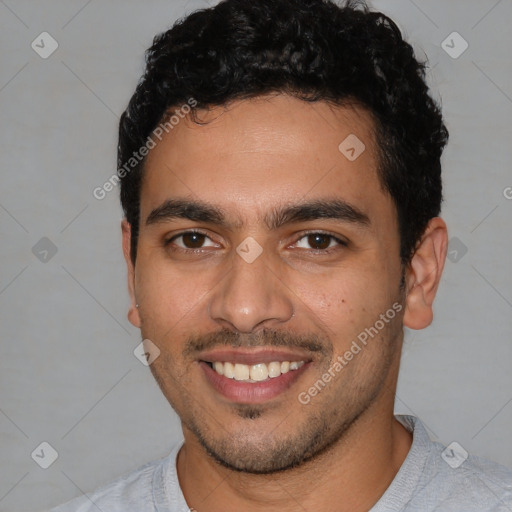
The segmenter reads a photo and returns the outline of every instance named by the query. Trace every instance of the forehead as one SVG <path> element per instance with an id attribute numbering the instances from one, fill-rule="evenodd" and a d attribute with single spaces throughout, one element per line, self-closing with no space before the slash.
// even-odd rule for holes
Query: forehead
<path id="1" fill-rule="evenodd" d="M 333 106 L 323 102 L 310 103 L 285 95 L 277 95 L 237 101 L 229 105 L 197 111 L 197 123 L 188 116 L 166 133 L 149 154 L 146 161 L 141 197 L 141 219 L 145 218 L 153 208 L 172 197 L 186 197 L 198 199 L 236 212 L 241 222 L 253 214 L 259 215 L 279 204 L 318 198 L 335 197 L 378 211 L 380 207 L 393 209 L 389 196 L 382 190 L 377 174 L 377 156 L 373 119 L 366 110 L 353 106 Z"/>

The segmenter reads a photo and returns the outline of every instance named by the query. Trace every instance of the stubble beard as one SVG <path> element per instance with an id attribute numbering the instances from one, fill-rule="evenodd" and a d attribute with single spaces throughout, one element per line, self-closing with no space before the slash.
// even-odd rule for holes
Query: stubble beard
<path id="1" fill-rule="evenodd" d="M 265 475 L 291 470 L 319 458 L 337 444 L 342 443 L 354 425 L 376 402 L 383 393 L 391 366 L 399 359 L 398 325 L 392 322 L 371 342 L 380 346 L 366 364 L 362 364 L 336 384 L 336 379 L 332 382 L 310 404 L 304 405 L 296 401 L 292 406 L 296 408 L 288 416 L 295 415 L 298 419 L 293 432 L 285 435 L 280 435 L 279 425 L 271 430 L 265 427 L 265 416 L 273 414 L 274 409 L 265 404 L 232 404 L 230 412 L 245 421 L 246 428 L 237 432 L 232 432 L 217 421 L 208 421 L 211 410 L 206 411 L 179 378 L 172 377 L 170 369 L 174 366 L 172 359 L 165 356 L 151 366 L 151 370 L 162 391 L 186 428 L 195 436 L 207 454 L 220 465 L 236 472 Z M 322 375 L 333 363 L 332 351 L 330 357 L 321 364 L 317 374 Z M 181 397 L 176 399 L 176 387 L 181 391 Z M 262 434 L 261 429 L 269 430 L 266 436 Z M 342 377 L 350 367 L 341 370 Z"/>
<path id="2" fill-rule="evenodd" d="M 257 422 L 265 422 L 265 415 L 273 413 L 264 404 L 258 405 L 239 404 L 232 407 L 234 414 L 247 422 L 247 429 L 234 434 L 228 431 L 212 432 L 206 423 L 194 409 L 187 408 L 193 413 L 181 418 L 185 427 L 193 433 L 209 456 L 220 465 L 236 472 L 265 475 L 291 470 L 319 458 L 337 444 L 341 443 L 356 423 L 376 402 L 386 385 L 385 381 L 393 359 L 391 350 L 387 357 L 378 361 L 378 373 L 374 373 L 372 381 L 356 387 L 343 399 L 336 400 L 335 394 L 325 403 L 302 405 L 297 402 L 297 406 L 310 413 L 300 414 L 301 420 L 294 432 L 283 436 L 279 436 L 279 427 L 270 430 L 266 436 L 259 436 L 254 442 L 254 429 L 258 429 Z"/>

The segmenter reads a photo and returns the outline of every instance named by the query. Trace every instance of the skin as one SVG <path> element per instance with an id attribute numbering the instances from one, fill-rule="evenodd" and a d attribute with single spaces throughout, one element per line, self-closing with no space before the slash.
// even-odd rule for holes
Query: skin
<path id="1" fill-rule="evenodd" d="M 399 256 L 400 242 L 395 205 L 379 183 L 372 116 L 362 108 L 307 103 L 286 95 L 274 95 L 241 101 L 200 113 L 202 125 L 185 118 L 148 155 L 141 195 L 141 221 L 135 266 L 129 257 L 130 225 L 123 221 L 123 244 L 132 302 L 128 317 L 162 352 L 150 367 L 163 392 L 181 418 L 185 440 L 177 461 L 179 481 L 188 505 L 199 512 L 291 510 L 366 511 L 383 495 L 406 457 L 412 441 L 410 433 L 394 419 L 393 409 L 403 336 L 403 324 L 415 330 L 428 326 L 432 319 L 432 305 L 444 265 L 447 243 L 446 225 L 439 217 L 431 220 L 409 265 L 403 270 Z M 261 347 L 279 343 L 308 356 L 310 364 L 293 385 L 278 396 L 258 404 L 235 404 L 218 393 L 207 381 L 194 348 L 197 341 L 208 341 L 213 346 Z M 270 227 L 263 220 L 274 209 L 308 201 L 341 199 L 364 213 L 370 221 L 364 225 L 346 220 L 317 218 Z M 298 401 L 298 394 L 309 389 L 351 345 L 356 336 L 377 321 L 395 303 L 404 307 L 306 406 Z M 204 202 L 224 210 L 225 224 L 171 217 L 147 224 L 150 214 L 167 200 L 177 198 Z M 337 148 L 350 133 L 365 143 L 366 150 L 352 163 Z M 235 250 L 249 236 L 264 250 L 254 262 L 248 264 Z M 206 238 L 177 237 L 189 229 L 199 229 Z M 343 246 L 330 237 L 308 238 L 311 232 L 328 234 L 347 242 Z M 314 340 L 316 350 L 308 350 L 307 340 Z M 405 289 L 400 288 L 401 273 L 405 271 Z"/>

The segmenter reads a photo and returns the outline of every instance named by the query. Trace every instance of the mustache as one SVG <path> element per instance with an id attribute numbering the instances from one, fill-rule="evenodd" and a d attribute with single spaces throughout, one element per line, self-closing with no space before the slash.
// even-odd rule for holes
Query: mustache
<path id="1" fill-rule="evenodd" d="M 269 329 L 264 329 L 255 333 L 241 333 L 224 328 L 221 330 L 203 335 L 189 337 L 182 355 L 186 358 L 197 356 L 201 352 L 212 349 L 222 347 L 238 348 L 243 347 L 278 347 L 295 348 L 310 352 L 327 356 L 332 355 L 333 351 L 333 347 L 331 341 L 326 337 L 320 336 L 316 333 L 304 334 L 294 334 L 284 331 L 280 331 Z"/>

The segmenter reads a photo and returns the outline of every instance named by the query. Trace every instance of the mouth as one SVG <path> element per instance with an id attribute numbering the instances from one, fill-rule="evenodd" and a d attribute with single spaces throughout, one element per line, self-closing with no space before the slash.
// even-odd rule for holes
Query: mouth
<path id="1" fill-rule="evenodd" d="M 311 358 L 304 355 L 272 350 L 263 351 L 231 350 L 207 354 L 203 354 L 199 362 L 209 384 L 220 394 L 230 402 L 252 404 L 265 402 L 280 395 L 291 387 L 311 364 Z"/>
<path id="2" fill-rule="evenodd" d="M 215 363 L 207 362 L 216 373 L 227 378 L 230 378 L 240 382 L 247 382 L 251 383 L 262 382 L 273 378 L 277 378 L 291 371 L 296 371 L 305 364 L 305 361 L 274 361 L 268 364 L 261 362 L 250 366 L 246 364 L 216 361 Z"/>

